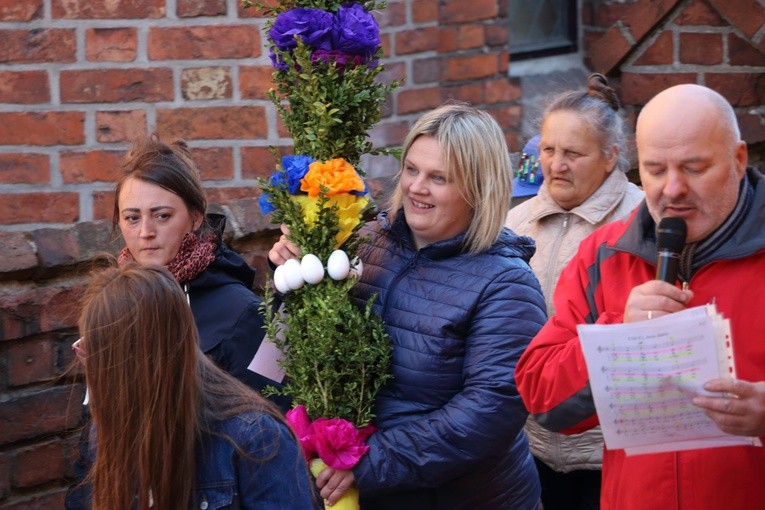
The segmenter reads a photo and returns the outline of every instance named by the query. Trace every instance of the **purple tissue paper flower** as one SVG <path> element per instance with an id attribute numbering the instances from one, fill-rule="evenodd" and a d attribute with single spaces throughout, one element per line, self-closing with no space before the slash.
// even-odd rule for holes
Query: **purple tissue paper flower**
<path id="1" fill-rule="evenodd" d="M 333 49 L 348 53 L 362 55 L 367 61 L 371 59 L 380 43 L 379 28 L 373 16 L 357 3 L 346 3 L 341 6 L 337 14 L 337 27 L 333 39 Z"/>
<path id="2" fill-rule="evenodd" d="M 316 50 L 311 56 L 311 61 L 315 62 L 320 60 L 329 63 L 335 63 L 340 69 L 348 65 L 357 66 L 363 64 L 365 58 L 360 55 L 356 55 L 337 50 Z"/>
<path id="3" fill-rule="evenodd" d="M 313 49 L 331 49 L 334 17 L 331 13 L 319 9 L 307 8 L 296 8 L 279 14 L 269 32 L 269 36 L 278 49 L 285 51 L 293 49 L 298 45 L 294 36 L 299 36 L 305 44 Z"/>

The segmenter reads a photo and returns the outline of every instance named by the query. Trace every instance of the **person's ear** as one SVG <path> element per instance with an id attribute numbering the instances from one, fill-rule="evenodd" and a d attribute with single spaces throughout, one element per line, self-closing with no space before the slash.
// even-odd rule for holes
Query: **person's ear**
<path id="1" fill-rule="evenodd" d="M 192 212 L 193 228 L 193 232 L 194 232 L 198 231 L 201 226 L 204 219 L 204 215 L 200 213 L 196 212 Z"/>
<path id="2" fill-rule="evenodd" d="M 748 161 L 748 157 L 747 146 L 744 141 L 739 141 L 736 145 L 734 154 L 734 158 L 736 162 L 736 171 L 739 178 L 742 178 L 745 173 Z"/>
<path id="3" fill-rule="evenodd" d="M 613 144 L 610 150 L 608 161 L 608 166 L 607 173 L 610 174 L 616 167 L 618 162 L 619 156 L 619 147 L 617 144 Z"/>

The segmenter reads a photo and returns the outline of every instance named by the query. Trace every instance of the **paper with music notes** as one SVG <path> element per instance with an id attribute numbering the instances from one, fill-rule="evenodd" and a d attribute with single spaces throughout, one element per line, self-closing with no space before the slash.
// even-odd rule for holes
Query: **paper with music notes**
<path id="1" fill-rule="evenodd" d="M 625 449 L 627 455 L 734 445 L 760 445 L 757 438 L 730 435 L 723 432 L 701 410 L 691 404 L 694 394 L 710 394 L 703 389 L 704 382 L 717 377 L 735 377 L 729 321 L 716 312 L 714 305 L 706 305 L 642 322 L 608 325 L 579 325 L 577 329 L 587 365 L 593 397 L 606 444 L 609 449 Z"/>

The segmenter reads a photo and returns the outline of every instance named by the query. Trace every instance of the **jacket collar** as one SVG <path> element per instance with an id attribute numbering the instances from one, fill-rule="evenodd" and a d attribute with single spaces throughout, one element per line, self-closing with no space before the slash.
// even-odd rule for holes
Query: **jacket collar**
<path id="1" fill-rule="evenodd" d="M 533 222 L 550 215 L 571 213 L 594 225 L 600 223 L 612 210 L 618 206 L 620 197 L 624 194 L 629 182 L 625 173 L 615 169 L 611 172 L 603 183 L 585 202 L 570 210 L 565 210 L 554 201 L 549 192 L 548 181 L 544 181 L 536 198 L 530 208 L 528 220 Z"/>

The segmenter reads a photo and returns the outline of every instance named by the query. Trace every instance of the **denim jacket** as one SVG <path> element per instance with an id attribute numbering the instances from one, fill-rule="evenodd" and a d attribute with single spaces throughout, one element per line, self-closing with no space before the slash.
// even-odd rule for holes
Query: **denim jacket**
<path id="1" fill-rule="evenodd" d="M 313 482 L 300 449 L 285 425 L 262 413 L 248 412 L 213 424 L 214 433 L 203 435 L 196 453 L 196 484 L 190 508 L 204 510 L 232 509 L 295 510 L 308 510 L 316 508 L 320 501 L 312 496 Z M 66 509 L 90 509 L 89 486 L 70 489 L 66 499 Z"/>

